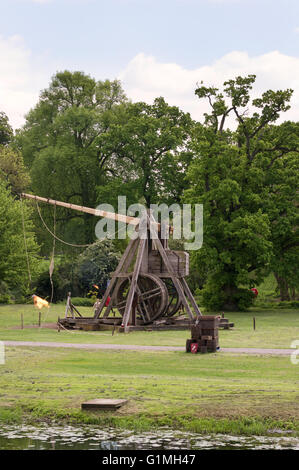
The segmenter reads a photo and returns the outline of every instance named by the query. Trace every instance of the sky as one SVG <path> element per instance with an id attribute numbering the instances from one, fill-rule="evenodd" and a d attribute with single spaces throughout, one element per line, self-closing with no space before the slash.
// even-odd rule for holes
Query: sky
<path id="1" fill-rule="evenodd" d="M 197 85 L 202 81 L 208 86 L 220 86 L 225 80 L 250 73 L 256 74 L 257 78 L 253 96 L 257 96 L 268 89 L 293 89 L 292 108 L 281 119 L 299 120 L 299 0 L 0 0 L 0 110 L 8 115 L 11 125 L 16 129 L 24 124 L 26 114 L 37 102 L 41 90 L 48 87 L 52 76 L 59 70 L 80 70 L 98 80 L 119 78 L 127 95 L 131 100 L 152 103 L 155 97 L 163 96 L 169 104 L 178 106 L 199 121 L 207 108 L 193 93 Z"/>

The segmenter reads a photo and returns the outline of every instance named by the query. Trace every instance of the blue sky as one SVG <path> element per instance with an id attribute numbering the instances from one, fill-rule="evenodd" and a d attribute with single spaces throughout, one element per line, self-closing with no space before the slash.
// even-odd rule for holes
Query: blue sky
<path id="1" fill-rule="evenodd" d="M 133 100 L 142 99 L 150 101 L 156 96 L 164 95 L 169 102 L 190 111 L 196 117 L 197 102 L 194 97 L 196 82 L 202 79 L 220 83 L 231 74 L 251 72 L 258 74 L 257 92 L 266 87 L 276 88 L 297 87 L 299 72 L 299 0 L 108 0 L 0 0 L 0 109 L 6 111 L 15 127 L 22 124 L 24 115 L 37 100 L 39 91 L 48 85 L 51 76 L 59 69 L 82 70 L 98 79 L 120 77 L 127 93 Z"/>

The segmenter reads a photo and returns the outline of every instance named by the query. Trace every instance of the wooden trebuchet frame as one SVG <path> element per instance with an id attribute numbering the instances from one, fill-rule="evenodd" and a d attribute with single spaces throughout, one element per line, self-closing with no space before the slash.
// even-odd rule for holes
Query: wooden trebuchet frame
<path id="1" fill-rule="evenodd" d="M 101 301 L 95 311 L 93 317 L 83 317 L 72 304 L 70 294 L 68 296 L 64 326 L 76 327 L 76 322 L 81 325 L 86 322 L 97 330 L 96 326 L 105 323 L 121 326 L 126 333 L 130 328 L 150 324 L 159 318 L 172 316 L 181 305 L 185 310 L 191 323 L 202 314 L 185 279 L 189 272 L 189 256 L 187 252 L 170 250 L 168 246 L 168 238 L 173 228 L 169 226 L 163 226 L 155 220 L 151 210 L 147 210 L 140 218 L 129 217 L 124 215 L 107 212 L 23 193 L 21 197 L 43 202 L 124 222 L 135 226 L 134 236 L 130 241 L 108 285 Z M 118 317 L 114 314 L 118 310 Z M 72 316 L 67 316 L 69 311 Z"/>
<path id="2" fill-rule="evenodd" d="M 168 249 L 167 241 L 160 238 L 161 233 L 156 229 L 158 225 L 150 211 L 143 216 L 145 220 L 139 221 L 146 224 L 147 238 L 141 238 L 137 225 L 136 230 L 137 238 L 130 242 L 108 286 L 100 304 L 95 313 L 94 318 L 107 318 L 114 308 L 118 309 L 122 314 L 121 325 L 127 332 L 131 326 L 150 323 L 157 318 L 157 311 L 159 316 L 163 316 L 168 305 L 168 293 L 167 288 L 162 279 L 166 277 L 171 279 L 178 295 L 179 301 L 184 307 L 191 322 L 195 321 L 196 317 L 201 316 L 201 312 L 186 281 L 178 269 L 175 270 L 170 258 L 172 251 Z M 160 273 L 152 274 L 151 254 L 154 250 L 159 255 L 161 268 Z M 127 290 L 127 294 L 123 302 L 120 302 L 120 291 L 124 283 Z M 144 290 L 145 280 L 148 280 L 149 290 Z M 106 305 L 110 296 L 109 306 Z M 159 302 L 160 297 L 164 303 Z M 133 267 L 130 269 L 133 260 Z"/>

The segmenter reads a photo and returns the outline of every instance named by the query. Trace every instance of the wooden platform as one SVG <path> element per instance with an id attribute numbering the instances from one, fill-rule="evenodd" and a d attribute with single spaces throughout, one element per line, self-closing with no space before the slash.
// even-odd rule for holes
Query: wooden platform
<path id="1" fill-rule="evenodd" d="M 128 400 L 122 399 L 95 399 L 84 402 L 81 405 L 82 410 L 117 410 L 128 402 Z"/>
<path id="2" fill-rule="evenodd" d="M 63 319 L 58 319 L 58 324 L 67 329 L 75 329 L 89 331 L 112 330 L 120 332 L 124 332 L 125 330 L 121 324 L 123 319 L 116 317 L 95 319 L 94 317 L 81 317 L 72 318 L 68 317 Z M 135 325 L 137 326 L 128 325 L 125 331 L 150 331 L 173 330 L 187 330 L 191 328 L 191 323 L 188 317 L 181 316 L 177 317 L 163 318 L 162 319 L 155 321 L 151 324 L 147 325 Z M 234 323 L 229 322 L 229 320 L 225 318 L 220 319 L 219 329 L 229 329 L 234 327 Z"/>

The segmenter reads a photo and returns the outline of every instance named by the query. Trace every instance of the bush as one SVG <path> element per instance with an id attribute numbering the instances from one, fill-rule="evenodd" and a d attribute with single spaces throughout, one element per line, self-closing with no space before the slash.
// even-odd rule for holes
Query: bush
<path id="1" fill-rule="evenodd" d="M 110 273 L 116 269 L 120 255 L 115 249 L 112 241 L 108 240 L 96 242 L 83 251 L 79 256 L 70 258 L 59 259 L 59 264 L 55 261 L 55 267 L 52 278 L 54 289 L 53 302 L 61 301 L 66 299 L 68 292 L 71 292 L 74 297 L 85 298 L 91 291 L 93 283 L 100 287 L 94 294 L 103 295 L 107 285 L 107 282 L 110 277 Z M 35 282 L 34 293 L 50 301 L 52 289 L 48 269 L 39 274 Z M 89 299 L 85 299 L 87 307 L 90 305 Z"/>
<path id="2" fill-rule="evenodd" d="M 9 294 L 1 294 L 0 297 L 0 304 L 7 304 L 12 303 L 12 300 Z"/>
<path id="3" fill-rule="evenodd" d="M 52 276 L 53 288 L 53 301 L 54 303 L 60 300 L 66 299 L 68 293 L 71 289 L 71 284 L 69 280 L 64 278 L 61 273 L 59 268 L 59 266 L 55 272 L 55 269 Z M 49 273 L 49 271 L 43 271 L 38 277 L 35 283 L 34 293 L 49 301 L 50 301 L 52 290 Z"/>
<path id="4" fill-rule="evenodd" d="M 95 301 L 95 299 L 94 298 L 82 297 L 72 297 L 72 304 L 75 306 L 82 306 L 91 307 L 94 305 Z"/>
<path id="5" fill-rule="evenodd" d="M 295 300 L 291 301 L 282 301 L 277 304 L 277 307 L 282 308 L 299 308 L 299 301 L 294 301 Z"/>
<path id="6" fill-rule="evenodd" d="M 99 287 L 98 291 L 99 295 L 103 295 L 107 286 L 107 282 L 110 278 L 110 273 L 116 269 L 120 256 L 120 255 L 115 249 L 112 241 L 108 240 L 96 242 L 86 249 L 78 258 L 78 263 L 75 269 L 75 275 L 78 283 L 78 287 L 81 294 L 86 295 L 90 292 L 94 284 Z"/>
<path id="7" fill-rule="evenodd" d="M 207 282 L 207 283 L 202 291 L 202 301 L 203 305 L 207 310 L 212 311 L 224 310 L 225 311 L 244 311 L 253 305 L 254 295 L 251 290 L 243 288 L 234 288 L 226 291 L 224 288 L 218 285 L 211 280 Z"/>

